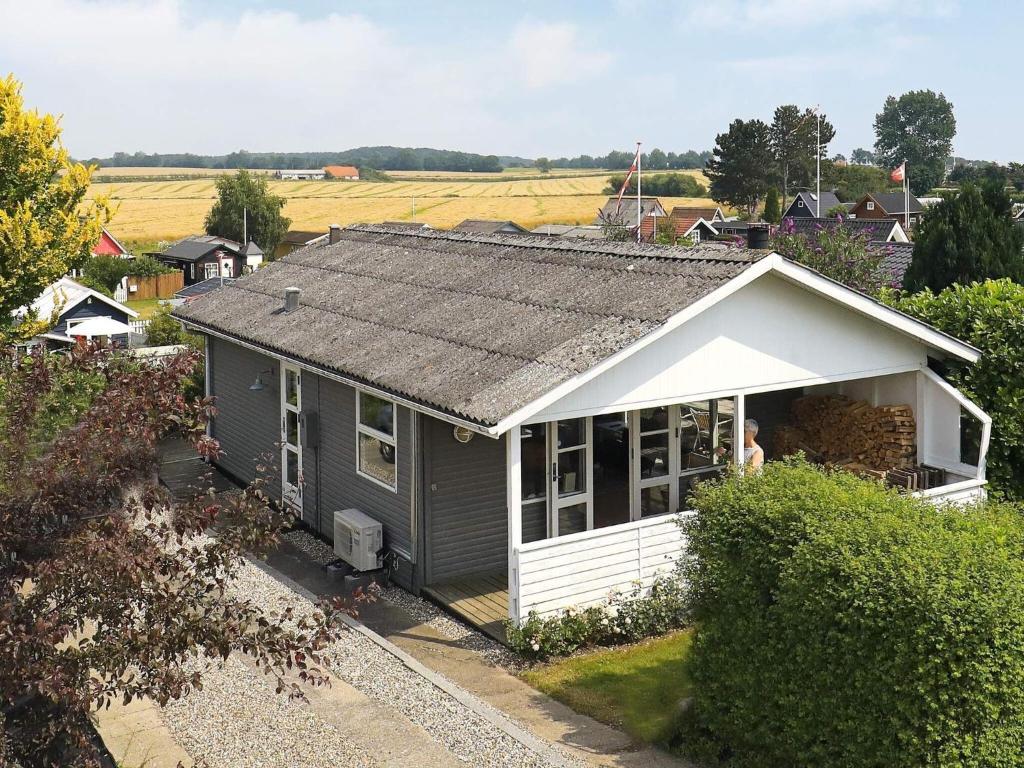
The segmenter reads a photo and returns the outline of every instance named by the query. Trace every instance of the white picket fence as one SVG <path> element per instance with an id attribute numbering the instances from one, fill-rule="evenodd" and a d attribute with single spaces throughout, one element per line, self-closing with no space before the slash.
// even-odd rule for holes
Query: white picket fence
<path id="1" fill-rule="evenodd" d="M 661 516 L 523 544 L 513 552 L 514 563 L 510 593 L 510 613 L 513 619 L 525 619 L 531 611 L 548 615 L 572 606 L 580 608 L 603 603 L 613 591 L 628 593 L 638 583 L 643 590 L 649 589 L 657 577 L 673 570 L 686 547 L 686 539 L 679 525 L 677 516 Z M 684 517 L 693 516 L 694 512 L 683 512 Z"/>
<path id="2" fill-rule="evenodd" d="M 132 333 L 143 334 L 147 334 L 147 329 L 151 321 L 147 319 L 145 320 L 129 320 L 129 324 Z"/>
<path id="3" fill-rule="evenodd" d="M 114 291 L 114 300 L 121 303 L 127 302 L 129 297 L 127 284 L 128 278 L 124 276 Z"/>

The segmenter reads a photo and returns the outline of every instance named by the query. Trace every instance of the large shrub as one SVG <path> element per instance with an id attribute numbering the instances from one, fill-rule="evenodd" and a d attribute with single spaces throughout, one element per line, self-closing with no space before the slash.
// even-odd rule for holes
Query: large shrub
<path id="1" fill-rule="evenodd" d="M 830 473 L 797 460 L 767 464 L 762 474 L 699 487 L 694 503 L 698 513 L 689 525 L 691 559 L 683 566 L 691 585 L 696 634 L 690 669 L 696 696 L 680 738 L 698 757 L 734 766 L 782 767 L 939 766 L 1009 766 L 1019 764 L 1024 742 L 1024 541 L 1018 513 L 993 505 L 947 510 L 843 472 Z"/>
<path id="2" fill-rule="evenodd" d="M 949 288 L 937 294 L 927 291 L 909 296 L 888 298 L 895 307 L 979 348 L 983 353 L 980 361 L 973 364 L 949 361 L 943 372 L 948 380 L 987 412 L 993 418 L 992 435 L 987 462 L 987 473 L 993 487 L 1017 499 L 1024 499 L 1024 345 L 1024 287 L 1005 279 Z"/>

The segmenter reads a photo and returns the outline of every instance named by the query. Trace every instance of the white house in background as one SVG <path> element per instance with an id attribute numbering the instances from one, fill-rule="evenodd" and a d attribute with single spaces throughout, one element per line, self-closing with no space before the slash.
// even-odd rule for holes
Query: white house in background
<path id="1" fill-rule="evenodd" d="M 326 176 L 324 169 L 284 169 L 275 171 L 275 177 L 282 180 L 323 180 Z"/>
<path id="2" fill-rule="evenodd" d="M 978 350 L 772 252 L 707 246 L 683 248 L 573 239 L 474 234 L 361 225 L 341 230 L 326 243 L 309 246 L 174 310 L 176 316 L 207 340 L 208 393 L 218 399 L 212 431 L 225 450 L 219 466 L 242 480 L 250 480 L 264 451 L 281 450 L 280 497 L 346 555 L 343 510 L 357 509 L 382 524 L 384 547 L 394 559 L 396 582 L 433 597 L 499 637 L 502 619 L 598 603 L 613 589 L 629 590 L 634 580 L 646 585 L 672 567 L 686 545 L 672 514 L 685 510 L 693 483 L 721 473 L 729 461 L 741 462 L 744 418 L 760 421 L 762 444 L 772 459 L 772 431 L 789 424 L 795 399 L 808 395 L 841 394 L 876 405 L 907 405 L 913 414 L 911 466 L 928 465 L 922 496 L 962 502 L 983 497 L 990 418 L 933 371 L 931 360 L 978 360 Z"/>

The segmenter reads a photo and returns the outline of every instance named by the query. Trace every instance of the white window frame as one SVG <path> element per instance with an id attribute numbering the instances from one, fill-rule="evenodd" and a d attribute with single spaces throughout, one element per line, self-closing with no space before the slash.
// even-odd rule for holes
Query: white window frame
<path id="1" fill-rule="evenodd" d="M 395 401 L 370 391 L 356 388 L 355 393 L 356 430 L 355 439 L 355 469 L 358 476 L 392 492 L 398 494 L 399 466 L 398 437 L 399 431 L 397 405 Z M 393 447 L 395 458 L 395 480 L 394 485 L 390 485 L 362 471 L 360 459 L 361 444 L 360 437 L 363 433 Z M 394 434 L 390 436 L 361 422 L 361 397 L 362 393 L 392 405 L 392 426 Z"/>
<path id="2" fill-rule="evenodd" d="M 204 279 L 210 279 L 218 276 L 218 264 L 214 262 L 205 262 L 204 265 Z"/>
<path id="3" fill-rule="evenodd" d="M 866 210 L 871 211 L 875 210 L 875 205 L 873 201 L 867 201 L 866 204 Z"/>

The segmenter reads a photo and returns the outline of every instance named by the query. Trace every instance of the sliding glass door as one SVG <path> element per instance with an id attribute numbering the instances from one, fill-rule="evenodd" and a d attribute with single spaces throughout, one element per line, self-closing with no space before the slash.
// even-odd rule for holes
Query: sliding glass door
<path id="1" fill-rule="evenodd" d="M 587 530 L 593 528 L 592 457 L 592 420 L 588 417 L 554 422 L 549 425 L 552 470 L 550 535 L 554 537 Z"/>

